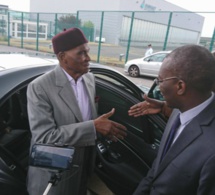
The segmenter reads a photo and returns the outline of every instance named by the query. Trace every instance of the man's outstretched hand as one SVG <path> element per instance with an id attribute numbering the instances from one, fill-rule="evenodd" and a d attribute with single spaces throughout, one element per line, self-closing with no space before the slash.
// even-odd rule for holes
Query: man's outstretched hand
<path id="1" fill-rule="evenodd" d="M 144 101 L 139 103 L 134 105 L 135 106 L 132 106 L 128 112 L 129 116 L 132 116 L 137 117 L 143 115 L 152 114 L 156 114 L 161 112 L 163 107 L 165 103 L 164 101 L 157 100 L 150 98 L 146 95 L 143 96 L 145 97 L 142 97 L 146 100 Z"/>
<path id="2" fill-rule="evenodd" d="M 131 116 L 136 117 L 144 115 L 153 114 L 161 113 L 162 114 L 167 118 L 171 115 L 172 109 L 173 108 L 168 107 L 166 103 L 166 101 L 163 101 L 150 98 L 149 98 L 145 93 L 143 97 L 145 101 L 141 102 L 138 103 L 132 106 L 128 111 L 128 115 Z"/>
<path id="3" fill-rule="evenodd" d="M 125 139 L 123 138 L 127 135 L 126 132 L 126 127 L 119 123 L 113 121 L 108 118 L 110 117 L 115 113 L 115 109 L 114 108 L 109 112 L 107 113 L 102 115 L 96 119 L 94 120 L 94 124 L 96 131 L 102 134 L 103 135 L 108 137 L 114 141 L 116 141 L 118 137 L 118 139 Z"/>

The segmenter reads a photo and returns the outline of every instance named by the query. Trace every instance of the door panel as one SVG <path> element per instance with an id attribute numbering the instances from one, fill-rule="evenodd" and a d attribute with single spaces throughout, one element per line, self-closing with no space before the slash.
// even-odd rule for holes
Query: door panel
<path id="1" fill-rule="evenodd" d="M 150 129 L 151 126 L 150 121 L 147 116 L 138 117 L 136 118 L 128 116 L 128 111 L 130 107 L 139 101 L 130 94 L 120 89 L 115 86 L 110 86 L 110 83 L 100 82 L 97 79 L 97 86 L 96 88 L 99 99 L 98 106 L 98 112 L 100 115 L 110 111 L 113 108 L 115 108 L 116 112 L 110 119 L 120 123 L 126 126 L 128 131 L 125 139 L 117 142 L 113 142 L 103 137 L 102 136 L 98 138 L 97 147 L 97 153 L 98 153 L 96 165 L 96 171 L 98 175 L 115 194 L 124 195 L 128 194 L 129 195 L 134 191 L 142 177 L 146 175 L 157 153 L 157 147 L 153 143 L 154 139 Z"/>

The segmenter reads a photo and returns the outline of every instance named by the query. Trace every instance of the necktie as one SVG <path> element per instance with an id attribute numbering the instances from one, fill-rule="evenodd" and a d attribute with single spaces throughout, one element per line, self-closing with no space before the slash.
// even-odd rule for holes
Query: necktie
<path id="1" fill-rule="evenodd" d="M 171 146 L 172 143 L 174 139 L 175 134 L 177 130 L 181 123 L 180 120 L 180 115 L 178 115 L 175 120 L 172 126 L 167 140 L 164 147 L 163 153 L 161 159 L 161 161 L 166 154 Z"/>

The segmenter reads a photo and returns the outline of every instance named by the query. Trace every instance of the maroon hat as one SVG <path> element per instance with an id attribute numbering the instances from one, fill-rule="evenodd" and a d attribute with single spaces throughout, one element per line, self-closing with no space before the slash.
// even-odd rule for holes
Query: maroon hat
<path id="1" fill-rule="evenodd" d="M 52 38 L 52 42 L 54 53 L 57 54 L 60 52 L 66 51 L 74 48 L 78 46 L 88 42 L 88 41 L 83 33 L 80 29 L 76 28 L 71 28 L 69 29 L 64 31 L 56 35 Z"/>

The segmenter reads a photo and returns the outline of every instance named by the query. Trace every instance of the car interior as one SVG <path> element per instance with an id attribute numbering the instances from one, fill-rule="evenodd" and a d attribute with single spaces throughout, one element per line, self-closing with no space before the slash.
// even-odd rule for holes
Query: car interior
<path id="1" fill-rule="evenodd" d="M 27 195 L 26 183 L 26 179 L 28 163 L 29 149 L 30 139 L 31 135 L 29 129 L 29 125 L 27 115 L 27 107 L 26 91 L 26 87 L 18 90 L 3 102 L 0 107 L 0 167 L 1 165 L 0 176 L 1 180 L 0 185 L 1 193 L 7 195 L 13 194 L 16 192 L 23 195 Z"/>
<path id="2" fill-rule="evenodd" d="M 1 127 L 0 132 L 1 133 L 0 140 L 0 144 L 6 148 L 8 149 L 8 151 L 15 155 L 15 156 L 18 161 L 23 167 L 27 168 L 28 164 L 28 152 L 30 141 L 30 135 L 28 119 L 27 110 L 27 105 L 26 90 L 27 86 L 17 91 L 7 99 L 1 107 L 0 118 Z"/>

